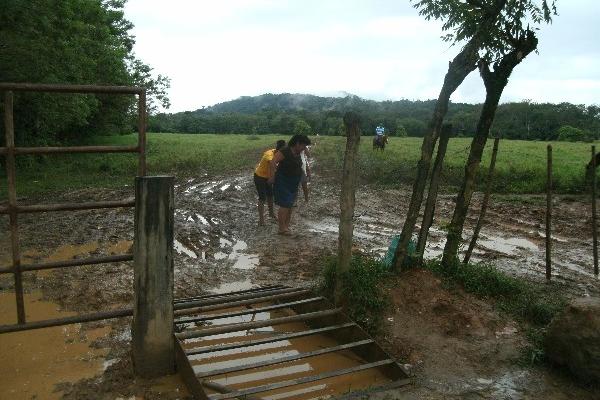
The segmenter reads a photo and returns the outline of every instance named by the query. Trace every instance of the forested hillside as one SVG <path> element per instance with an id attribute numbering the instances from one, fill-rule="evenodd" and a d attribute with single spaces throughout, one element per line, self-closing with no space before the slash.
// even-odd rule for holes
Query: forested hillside
<path id="1" fill-rule="evenodd" d="M 194 111 L 155 115 L 150 120 L 150 130 L 158 132 L 209 133 L 249 133 L 260 134 L 279 133 L 283 134 L 302 133 L 317 133 L 321 135 L 338 135 L 343 133 L 342 117 L 344 112 L 351 109 L 359 112 L 363 119 L 362 127 L 365 134 L 373 135 L 375 127 L 381 122 L 392 136 L 423 136 L 434 106 L 434 100 L 422 101 L 401 100 L 376 102 L 350 95 L 345 97 L 322 97 L 304 94 L 265 94 L 260 96 L 241 98 Z M 600 136 L 600 106 L 575 105 L 568 103 L 554 104 L 523 102 L 500 104 L 491 133 L 509 139 L 590 141 Z M 481 106 L 461 103 L 450 103 L 447 121 L 452 123 L 457 136 L 471 136 L 475 130 Z"/>

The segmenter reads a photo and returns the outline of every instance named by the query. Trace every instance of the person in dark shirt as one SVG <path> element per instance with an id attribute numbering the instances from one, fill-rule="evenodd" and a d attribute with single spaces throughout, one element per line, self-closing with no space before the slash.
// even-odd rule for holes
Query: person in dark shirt
<path id="1" fill-rule="evenodd" d="M 278 216 L 279 229 L 278 233 L 284 235 L 290 235 L 289 225 L 291 218 L 292 208 L 297 195 L 298 189 L 302 176 L 302 163 L 301 154 L 311 142 L 309 138 L 305 135 L 294 135 L 285 147 L 276 152 L 271 162 L 269 182 L 273 183 L 274 201 L 279 207 Z"/>

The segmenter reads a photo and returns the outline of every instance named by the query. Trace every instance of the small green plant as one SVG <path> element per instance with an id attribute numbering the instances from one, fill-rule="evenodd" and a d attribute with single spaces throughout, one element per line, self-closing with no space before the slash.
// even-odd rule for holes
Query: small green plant
<path id="1" fill-rule="evenodd" d="M 379 261 L 363 255 L 357 255 L 352 257 L 350 268 L 348 272 L 341 276 L 347 315 L 370 333 L 375 333 L 380 326 L 384 311 L 388 301 L 382 288 L 384 279 L 389 273 L 386 267 Z M 321 292 L 330 298 L 333 297 L 336 279 L 337 257 L 328 257 L 324 262 L 323 276 L 320 287 Z"/>

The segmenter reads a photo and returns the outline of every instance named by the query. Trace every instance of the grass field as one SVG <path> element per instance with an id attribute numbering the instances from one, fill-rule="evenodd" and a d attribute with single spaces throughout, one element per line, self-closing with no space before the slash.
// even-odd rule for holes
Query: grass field
<path id="1" fill-rule="evenodd" d="M 245 170 L 250 174 L 264 149 L 279 139 L 289 137 L 274 135 L 257 136 L 239 135 L 202 135 L 149 133 L 148 138 L 148 174 L 174 174 L 178 176 L 198 176 L 205 173 L 223 175 L 234 172 Z M 76 154 L 78 155 L 18 156 L 17 190 L 19 196 L 90 187 L 114 187 L 131 184 L 137 168 L 137 157 L 133 154 Z M 501 193 L 537 193 L 545 191 L 546 169 L 546 142 L 511 141 L 502 140 L 499 149 L 494 190 Z M 385 152 L 373 152 L 371 145 L 371 137 L 363 137 L 361 143 L 360 174 L 362 181 L 386 185 L 411 184 L 413 179 L 420 154 L 421 138 L 391 138 Z M 554 190 L 559 193 L 578 193 L 584 189 L 584 168 L 590 156 L 590 144 L 578 143 L 554 142 L 553 146 Z M 319 174 L 338 174 L 342 166 L 345 142 L 344 137 L 313 137 L 315 143 L 313 154 L 317 160 L 316 168 Z M 444 167 L 443 178 L 445 186 L 456 186 L 460 184 L 470 144 L 469 138 L 456 138 L 450 140 Z M 90 144 L 107 145 L 130 145 L 136 143 L 136 135 L 98 137 Z M 488 141 L 479 176 L 480 184 L 485 175 L 491 154 L 492 141 Z M 0 179 L 0 198 L 6 199 L 6 178 L 3 170 Z"/>

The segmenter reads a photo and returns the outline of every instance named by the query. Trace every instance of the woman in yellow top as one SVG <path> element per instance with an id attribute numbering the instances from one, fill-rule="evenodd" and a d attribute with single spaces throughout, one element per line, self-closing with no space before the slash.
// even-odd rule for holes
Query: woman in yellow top
<path id="1" fill-rule="evenodd" d="M 273 158 L 276 151 L 284 147 L 286 143 L 284 140 L 278 140 L 274 149 L 269 149 L 264 152 L 261 159 L 257 165 L 254 172 L 254 181 L 259 200 L 258 201 L 259 227 L 265 225 L 264 212 L 264 203 L 267 201 L 270 217 L 276 221 L 276 217 L 274 213 L 272 184 L 267 181 L 272 174 L 270 173 L 271 163 L 270 163 Z"/>

